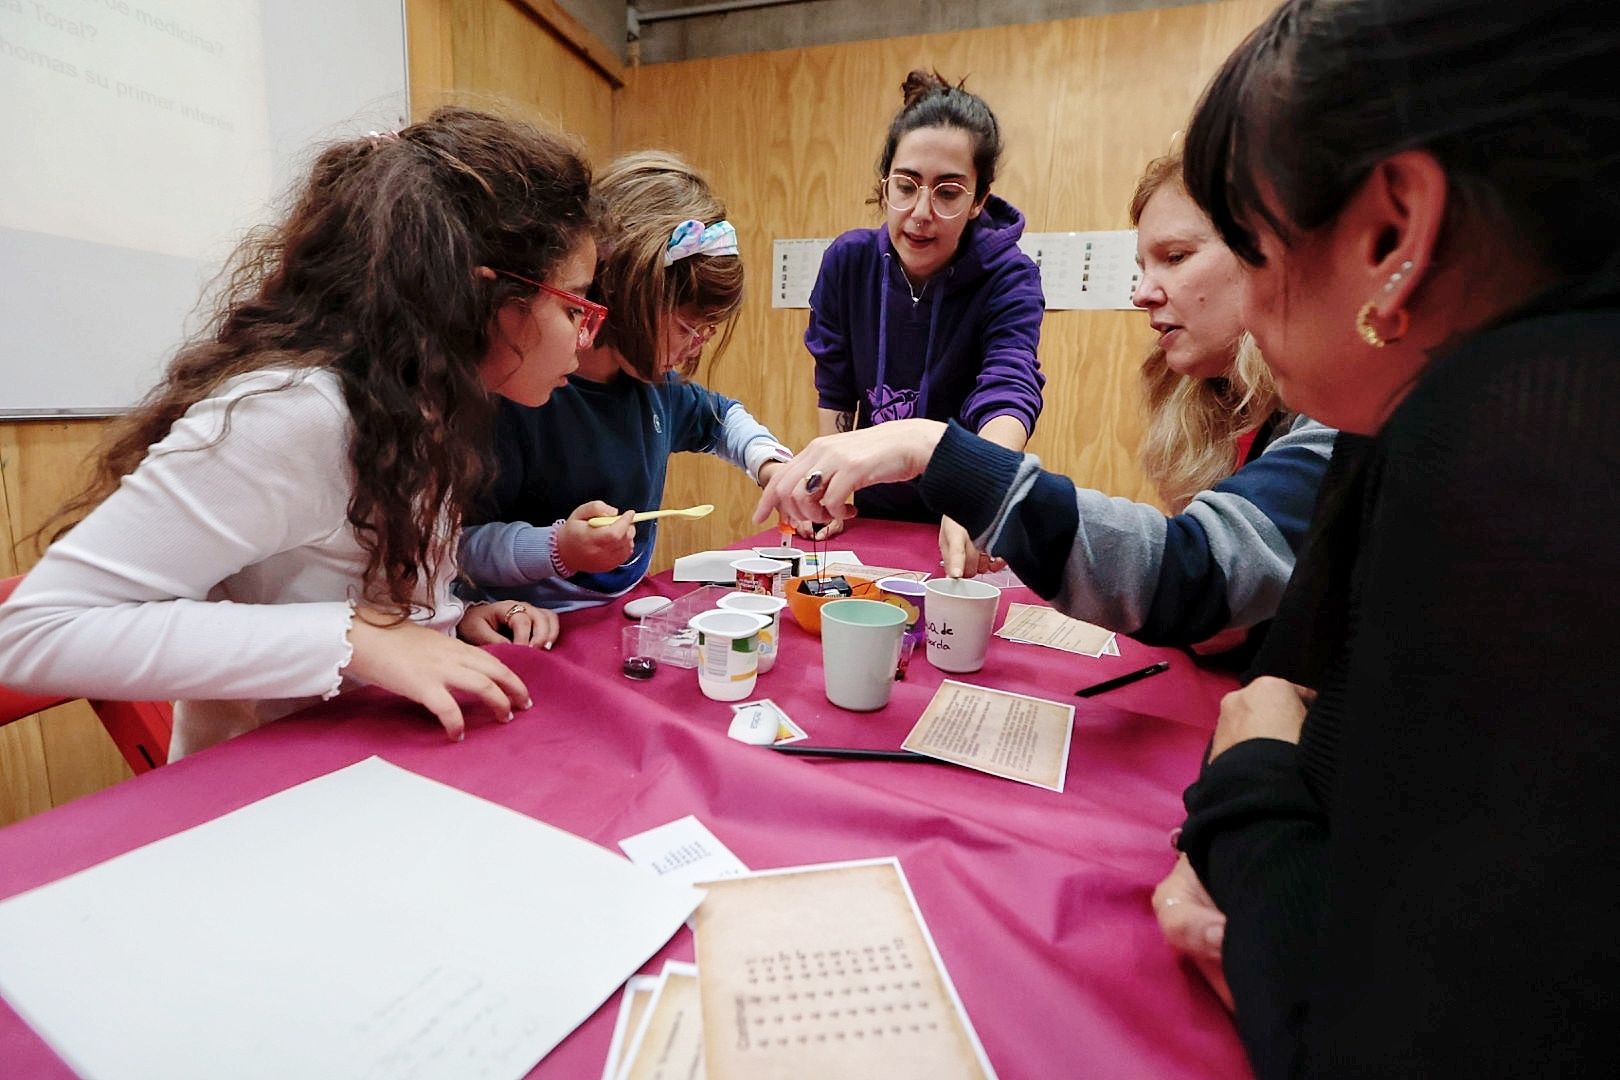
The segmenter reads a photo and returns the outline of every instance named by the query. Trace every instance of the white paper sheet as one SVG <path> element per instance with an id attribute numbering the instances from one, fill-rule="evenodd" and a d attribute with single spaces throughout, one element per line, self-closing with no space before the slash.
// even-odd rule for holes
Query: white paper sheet
<path id="1" fill-rule="evenodd" d="M 518 1077 L 530 1069 L 669 939 L 702 897 L 696 890 L 648 875 L 592 843 L 373 757 L 0 904 L 0 991 L 78 1073 L 98 1077 Z"/>
<path id="2" fill-rule="evenodd" d="M 773 239 L 771 297 L 773 308 L 808 308 L 812 290 L 819 273 L 820 265 L 826 250 L 833 242 L 832 238 L 792 238 L 788 239 Z"/>
<path id="3" fill-rule="evenodd" d="M 731 877 L 749 872 L 748 867 L 692 814 L 618 841 L 618 845 L 632 863 L 664 879 L 687 885 L 700 881 Z"/>

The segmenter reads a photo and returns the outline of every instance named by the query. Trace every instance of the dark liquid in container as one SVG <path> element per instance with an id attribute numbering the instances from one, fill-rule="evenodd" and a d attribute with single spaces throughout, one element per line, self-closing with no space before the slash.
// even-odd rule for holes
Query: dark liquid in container
<path id="1" fill-rule="evenodd" d="M 627 658 L 623 661 L 622 672 L 628 678 L 640 680 L 650 679 L 657 670 L 658 663 L 655 658 L 646 656 L 637 656 Z"/>

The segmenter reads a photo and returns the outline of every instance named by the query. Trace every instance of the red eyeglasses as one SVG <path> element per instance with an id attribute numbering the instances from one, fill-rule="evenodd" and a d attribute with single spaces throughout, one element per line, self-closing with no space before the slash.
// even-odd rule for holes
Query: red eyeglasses
<path id="1" fill-rule="evenodd" d="M 605 321 L 609 310 L 606 306 L 589 300 L 582 296 L 508 271 L 496 270 L 497 274 L 521 282 L 558 298 L 577 309 L 577 314 L 571 313 L 571 318 L 576 320 L 578 347 L 582 349 L 590 347 Z"/>

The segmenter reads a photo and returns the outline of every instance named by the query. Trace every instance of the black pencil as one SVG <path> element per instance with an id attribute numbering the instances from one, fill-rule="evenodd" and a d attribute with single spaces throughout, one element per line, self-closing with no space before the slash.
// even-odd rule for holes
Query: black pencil
<path id="1" fill-rule="evenodd" d="M 1076 690 L 1076 696 L 1088 697 L 1115 689 L 1142 679 L 1168 670 L 1170 666 L 1169 661 L 1163 660 L 1146 667 Z"/>
<path id="2" fill-rule="evenodd" d="M 781 753 L 793 755 L 830 757 L 856 759 L 943 763 L 936 759 L 904 750 L 885 750 L 839 747 L 789 745 L 772 745 L 772 749 Z"/>

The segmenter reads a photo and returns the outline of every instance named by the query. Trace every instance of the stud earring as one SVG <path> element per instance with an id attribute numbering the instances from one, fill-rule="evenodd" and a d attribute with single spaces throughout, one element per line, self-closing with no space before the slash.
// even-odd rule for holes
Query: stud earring
<path id="1" fill-rule="evenodd" d="M 1392 293 L 1399 284 L 1414 267 L 1413 262 L 1409 260 L 1403 262 L 1400 268 L 1394 273 L 1384 287 L 1384 293 Z"/>

